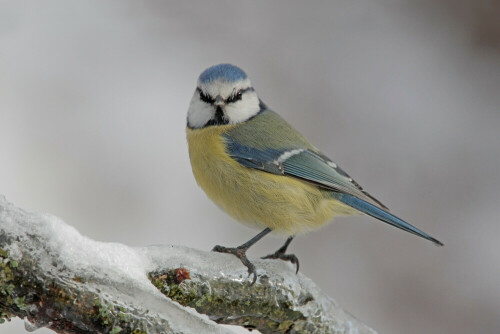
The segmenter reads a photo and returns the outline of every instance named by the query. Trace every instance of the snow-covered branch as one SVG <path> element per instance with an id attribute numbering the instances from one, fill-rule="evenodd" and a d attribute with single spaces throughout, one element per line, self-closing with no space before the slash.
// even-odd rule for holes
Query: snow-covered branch
<path id="1" fill-rule="evenodd" d="M 296 275 L 293 268 L 281 261 L 256 261 L 259 277 L 256 284 L 251 286 L 246 270 L 237 259 L 229 255 L 202 251 L 176 246 L 157 246 L 134 248 L 115 243 L 104 243 L 91 240 L 81 235 L 73 228 L 52 215 L 29 213 L 16 207 L 0 196 L 0 322 L 11 317 L 27 318 L 33 328 L 45 326 L 61 333 L 231 333 L 227 329 L 216 324 L 232 324 L 257 329 L 263 333 L 376 333 L 343 310 L 330 298 L 323 295 L 315 284 L 300 273 Z"/>

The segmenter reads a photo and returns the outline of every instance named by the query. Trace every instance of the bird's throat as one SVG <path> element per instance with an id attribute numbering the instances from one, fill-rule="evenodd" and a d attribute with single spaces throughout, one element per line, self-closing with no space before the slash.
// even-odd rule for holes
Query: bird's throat
<path id="1" fill-rule="evenodd" d="M 229 124 L 229 120 L 225 117 L 224 118 L 224 113 L 221 107 L 217 107 L 214 117 L 206 124 L 206 126 L 217 125 L 224 125 Z"/>

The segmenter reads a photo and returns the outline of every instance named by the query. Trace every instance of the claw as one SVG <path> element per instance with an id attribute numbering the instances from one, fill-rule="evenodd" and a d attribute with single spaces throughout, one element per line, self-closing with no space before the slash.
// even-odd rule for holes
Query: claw
<path id="1" fill-rule="evenodd" d="M 233 248 L 224 247 L 219 245 L 217 245 L 211 250 L 215 252 L 226 253 L 231 254 L 237 257 L 242 263 L 244 265 L 248 268 L 248 276 L 249 278 L 252 274 L 253 276 L 252 283 L 249 285 L 251 286 L 255 284 L 257 279 L 257 275 L 255 267 L 248 259 L 246 256 L 246 252 L 248 248 L 243 248 L 239 247 Z"/>
<path id="2" fill-rule="evenodd" d="M 255 284 L 257 279 L 257 274 L 255 269 L 256 268 L 252 266 L 254 265 L 251 266 L 254 268 L 250 269 L 249 267 L 248 272 L 248 277 L 249 277 L 253 274 L 252 284 L 251 282 L 250 286 L 251 286 Z"/>
<path id="3" fill-rule="evenodd" d="M 266 256 L 262 257 L 262 259 L 279 259 L 284 261 L 288 261 L 292 263 L 292 264 L 296 264 L 296 274 L 298 273 L 299 269 L 299 261 L 297 257 L 293 254 L 287 254 L 279 252 L 275 252 L 277 253 L 270 254 Z"/>
<path id="4" fill-rule="evenodd" d="M 226 247 L 220 246 L 221 245 L 217 245 L 213 247 L 212 251 L 215 252 L 225 253 L 226 251 Z"/>
<path id="5" fill-rule="evenodd" d="M 245 243 L 235 248 L 230 248 L 217 245 L 212 249 L 212 251 L 232 254 L 238 258 L 248 269 L 248 277 L 253 274 L 253 279 L 251 285 L 255 284 L 257 277 L 255 266 L 250 262 L 246 256 L 246 251 L 255 243 L 266 235 L 271 232 L 271 228 L 266 228 L 254 237 Z"/>
<path id="6" fill-rule="evenodd" d="M 297 257 L 293 254 L 286 254 L 286 251 L 288 246 L 294 237 L 292 236 L 287 239 L 287 240 L 283 246 L 274 253 L 266 256 L 262 257 L 262 259 L 280 259 L 286 261 L 290 261 L 292 264 L 296 264 L 296 274 L 298 273 L 299 269 L 299 261 Z"/>

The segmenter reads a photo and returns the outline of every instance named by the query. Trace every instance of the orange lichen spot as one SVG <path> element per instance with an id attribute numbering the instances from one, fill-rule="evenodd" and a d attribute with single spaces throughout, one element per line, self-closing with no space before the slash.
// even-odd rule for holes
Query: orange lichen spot
<path id="1" fill-rule="evenodd" d="M 179 268 L 175 269 L 175 274 L 176 282 L 179 284 L 183 281 L 187 279 L 191 279 L 189 270 L 186 268 L 180 267 L 182 268 Z"/>

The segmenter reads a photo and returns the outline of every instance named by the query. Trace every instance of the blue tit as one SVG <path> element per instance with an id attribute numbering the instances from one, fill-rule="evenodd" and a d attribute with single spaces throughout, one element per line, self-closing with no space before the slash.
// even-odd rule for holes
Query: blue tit
<path id="1" fill-rule="evenodd" d="M 194 176 L 198 184 L 217 205 L 238 221 L 263 230 L 252 239 L 240 246 L 234 248 L 215 246 L 214 251 L 235 254 L 253 275 L 252 285 L 257 277 L 254 265 L 246 257 L 247 249 L 270 232 L 275 231 L 289 236 L 284 245 L 274 253 L 263 258 L 287 260 L 299 267 L 296 255 L 285 253 L 295 235 L 323 226 L 335 216 L 365 214 L 401 229 L 443 246 L 441 242 L 392 214 L 385 205 L 368 193 L 342 169 L 313 145 L 281 117 L 265 105 L 259 98 L 245 72 L 238 67 L 228 64 L 220 64 L 206 69 L 199 77 L 196 89 L 190 103 L 187 116 L 187 137 L 190 159 Z"/>

